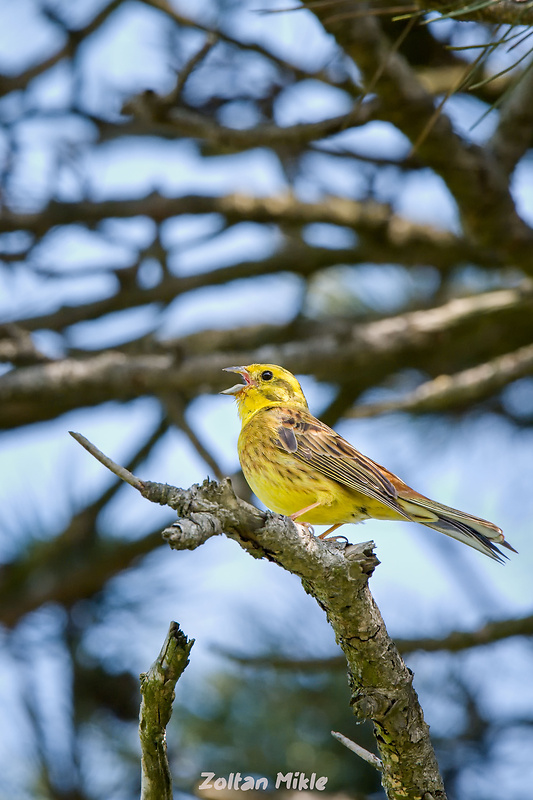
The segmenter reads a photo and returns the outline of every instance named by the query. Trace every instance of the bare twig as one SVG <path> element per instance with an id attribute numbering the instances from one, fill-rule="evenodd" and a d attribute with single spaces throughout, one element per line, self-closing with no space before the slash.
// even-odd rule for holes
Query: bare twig
<path id="1" fill-rule="evenodd" d="M 216 34 L 212 33 L 208 33 L 205 41 L 201 48 L 191 57 L 180 71 L 175 88 L 171 94 L 171 102 L 176 103 L 183 91 L 185 85 L 188 79 L 194 70 L 203 59 L 207 56 L 218 40 Z"/>
<path id="2" fill-rule="evenodd" d="M 140 675 L 141 689 L 141 701 L 139 725 L 139 733 L 142 753 L 141 792 L 141 800 L 172 800 L 172 779 L 167 756 L 166 737 L 166 728 L 171 717 L 175 686 L 189 662 L 189 655 L 195 640 L 188 640 L 176 622 L 171 622 L 167 636 L 159 655 L 147 672 Z"/>
<path id="3" fill-rule="evenodd" d="M 128 483 L 141 492 L 144 487 L 143 482 L 126 469 L 120 466 L 101 451 L 80 433 L 69 431 L 70 435 L 101 463 L 122 480 Z"/>
<path id="4" fill-rule="evenodd" d="M 332 736 L 335 738 L 348 749 L 353 752 L 372 766 L 381 772 L 383 769 L 383 763 L 379 758 L 345 736 L 339 732 L 331 731 Z"/>

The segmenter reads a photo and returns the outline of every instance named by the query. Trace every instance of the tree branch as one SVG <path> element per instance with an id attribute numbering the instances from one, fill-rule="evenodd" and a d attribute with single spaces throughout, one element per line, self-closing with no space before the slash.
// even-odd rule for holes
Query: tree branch
<path id="1" fill-rule="evenodd" d="M 180 71 L 175 87 L 167 98 L 171 103 L 176 104 L 180 97 L 187 81 L 190 76 L 195 69 L 208 54 L 218 41 L 215 34 L 209 33 L 206 37 L 205 41 L 201 48 L 196 52 L 190 58 Z"/>
<path id="2" fill-rule="evenodd" d="M 166 0 L 141 0 L 144 4 L 162 12 L 180 27 L 196 29 L 206 33 L 225 43 L 241 50 L 255 53 L 266 59 L 284 73 L 302 80 L 315 80 L 330 84 L 341 88 L 338 83 L 334 83 L 329 79 L 326 69 L 310 72 L 294 64 L 271 52 L 258 43 L 239 40 L 231 36 L 222 29 L 207 25 L 196 19 L 183 15 L 178 11 Z M 351 91 L 359 96 L 360 91 L 353 81 L 349 80 L 341 87 L 347 91 Z"/>
<path id="3" fill-rule="evenodd" d="M 391 401 L 360 405 L 351 409 L 345 416 L 359 418 L 376 416 L 381 414 L 397 412 L 431 413 L 464 407 L 492 396 L 512 381 L 533 373 L 533 344 L 480 365 L 453 375 L 441 375 L 434 379 L 426 382 L 405 396 Z"/>
<path id="4" fill-rule="evenodd" d="M 240 193 L 222 195 L 189 195 L 171 198 L 155 192 L 135 199 L 70 202 L 52 201 L 38 212 L 20 213 L 5 211 L 0 219 L 0 232 L 27 230 L 41 237 L 48 229 L 61 224 L 83 223 L 92 226 L 108 218 L 130 218 L 142 215 L 150 217 L 157 223 L 163 222 L 170 217 L 185 214 L 222 214 L 230 224 L 246 221 L 265 223 L 289 223 L 303 225 L 315 222 L 322 222 L 351 227 L 370 233 L 383 230 L 393 216 L 389 205 L 372 201 L 361 202 L 339 197 L 329 197 L 322 202 L 306 203 L 291 194 L 283 194 L 266 197 L 256 197 Z M 441 231 L 444 237 L 456 238 L 451 234 Z M 403 225 L 414 224 L 405 219 Z M 421 230 L 424 226 L 415 225 L 416 230 Z"/>
<path id="5" fill-rule="evenodd" d="M 475 631 L 453 631 L 443 637 L 401 638 L 396 637 L 394 641 L 399 652 L 403 655 L 415 652 L 437 652 L 441 651 L 456 652 L 493 643 L 516 636 L 533 636 L 533 614 L 521 618 L 490 621 Z M 279 670 L 309 672 L 319 672 L 345 669 L 345 656 L 336 656 L 321 658 L 304 658 L 300 659 L 288 658 L 274 654 L 256 655 L 251 656 L 240 654 L 224 648 L 217 648 L 218 652 L 225 657 L 244 665 L 260 668 L 268 667 Z"/>
<path id="6" fill-rule="evenodd" d="M 123 401 L 150 394 L 178 392 L 186 399 L 196 396 L 202 390 L 220 391 L 224 386 L 223 368 L 232 363 L 246 364 L 261 361 L 284 364 L 290 371 L 311 374 L 322 380 L 352 383 L 355 374 L 359 392 L 397 370 L 400 357 L 403 366 L 448 372 L 452 363 L 456 369 L 514 342 L 516 337 L 531 339 L 533 286 L 526 280 L 520 287 L 455 299 L 439 307 L 400 315 L 369 323 L 357 324 L 344 320 L 333 320 L 304 327 L 305 335 L 288 343 L 266 344 L 258 349 L 202 354 L 191 357 L 173 341 L 170 351 L 139 355 L 110 351 L 83 359 L 68 358 L 48 364 L 24 367 L 0 376 L 0 429 L 49 419 L 74 408 L 90 406 L 113 399 Z M 474 335 L 483 325 L 483 336 Z"/>
<path id="7" fill-rule="evenodd" d="M 330 254 L 337 253 L 337 259 L 356 260 L 380 258 L 380 253 L 387 253 L 388 263 L 395 259 L 408 264 L 430 263 L 444 269 L 469 261 L 488 267 L 501 267 L 504 262 L 493 252 L 474 245 L 464 238 L 443 229 L 417 223 L 393 213 L 389 205 L 369 200 L 362 202 L 340 197 L 328 197 L 321 202 L 305 203 L 290 194 L 265 197 L 255 197 L 243 194 L 232 194 L 221 196 L 190 195 L 174 198 L 164 197 L 156 192 L 147 196 L 130 200 L 70 203 L 51 201 L 47 207 L 35 213 L 20 213 L 5 211 L 0 220 L 0 233 L 24 229 L 40 237 L 56 225 L 81 223 L 93 226 L 109 218 L 130 218 L 138 216 L 147 216 L 159 224 L 171 217 L 186 214 L 221 214 L 230 225 L 245 221 L 269 224 L 303 226 L 318 222 L 349 228 L 364 237 L 365 247 L 359 256 L 357 246 L 350 251 L 329 250 Z M 298 271 L 298 262 L 314 261 L 313 253 L 320 254 L 323 249 L 301 246 L 301 252 L 289 252 L 294 261 L 292 271 Z M 264 263 L 264 269 L 270 271 L 268 258 L 265 262 L 255 262 L 259 270 Z M 236 265 L 211 271 L 213 276 L 217 276 L 221 269 L 236 269 Z M 203 274 L 205 285 L 209 285 L 209 277 Z M 172 291 L 178 291 L 178 284 L 172 284 Z M 288 269 L 282 260 L 279 269 Z M 283 259 L 282 250 L 274 258 Z M 129 301 L 137 304 L 134 296 Z"/>
<path id="8" fill-rule="evenodd" d="M 408 653 L 417 651 L 434 652 L 445 650 L 449 652 L 457 652 L 467 649 L 497 642 L 515 636 L 533 636 L 533 614 L 522 618 L 491 621 L 474 631 L 454 631 L 441 638 L 397 639 L 396 643 L 401 653 Z"/>
<path id="9" fill-rule="evenodd" d="M 0 222 L 0 231 L 29 230 L 39 236 L 56 225 L 83 222 L 92 226 L 109 217 L 129 218 L 145 214 L 158 223 L 174 215 L 218 213 L 224 216 L 229 225 L 247 220 L 283 226 L 303 226 L 316 222 L 328 223 L 350 228 L 358 234 L 359 240 L 355 246 L 341 249 L 311 247 L 300 241 L 287 238 L 273 255 L 260 260 L 243 262 L 192 275 L 176 276 L 167 273 L 156 285 L 147 289 L 136 282 L 137 263 L 131 267 L 114 271 L 119 287 L 111 296 L 88 303 L 61 307 L 53 312 L 17 320 L 17 324 L 29 330 L 44 328 L 57 330 L 110 313 L 153 303 L 167 304 L 177 296 L 202 288 L 267 274 L 289 272 L 307 277 L 320 269 L 340 263 L 395 263 L 413 266 L 432 264 L 444 273 L 467 261 L 486 267 L 501 267 L 503 263 L 497 254 L 474 245 L 450 232 L 427 225 L 420 225 L 392 213 L 388 205 L 368 201 L 363 203 L 342 198 L 330 198 L 320 203 L 303 203 L 290 195 L 265 198 L 255 198 L 243 195 L 220 197 L 189 196 L 171 199 L 154 194 L 137 200 L 71 203 L 52 202 L 38 214 L 19 214 L 6 212 Z M 533 264 L 528 268 L 533 274 Z"/>
<path id="10" fill-rule="evenodd" d="M 200 139 L 217 149 L 221 148 L 225 152 L 229 150 L 238 152 L 258 147 L 265 147 L 289 149 L 301 149 L 310 142 L 323 139 L 351 128 L 364 125 L 375 117 L 380 101 L 373 99 L 358 104 L 345 114 L 312 123 L 302 123 L 284 127 L 267 123 L 244 129 L 227 127 L 204 115 L 186 108 L 169 105 L 166 99 L 149 90 L 129 99 L 122 107 L 122 114 L 131 118 L 135 121 L 119 125 L 96 121 L 103 141 L 115 135 L 160 135 L 173 138 L 186 136 Z"/>
<path id="11" fill-rule="evenodd" d="M 141 763 L 141 800 L 173 800 L 172 779 L 167 756 L 166 737 L 166 729 L 171 717 L 176 684 L 189 662 L 189 655 L 195 640 L 188 640 L 176 622 L 172 622 L 165 641 L 159 655 L 147 672 L 140 675 L 141 691 L 141 701 L 139 725 L 139 734 L 142 752 Z"/>
<path id="12" fill-rule="evenodd" d="M 368 579 L 378 562 L 373 552 L 373 543 L 346 546 L 335 542 L 324 542 L 301 530 L 288 518 L 260 511 L 234 496 L 229 480 L 219 483 L 208 481 L 185 490 L 166 485 L 142 481 L 141 494 L 151 501 L 168 505 L 177 511 L 179 520 L 162 534 L 173 549 L 195 549 L 212 536 L 222 534 L 234 539 L 252 556 L 272 561 L 300 577 L 305 588 L 324 609 L 347 659 L 354 712 L 361 718 L 373 721 L 383 766 L 382 781 L 389 800 L 403 800 L 407 797 L 422 797 L 427 793 L 439 800 L 444 800 L 445 794 L 425 721 L 412 684 L 412 677 L 387 634 L 385 626 L 368 588 Z M 106 465 L 112 461 L 104 456 Z"/>
<path id="13" fill-rule="evenodd" d="M 481 4 L 477 2 L 459 2 L 451 3 L 447 0 L 414 0 L 415 4 L 423 11 L 436 11 L 460 21 L 477 21 L 500 25 L 522 25 L 527 26 L 533 24 L 533 9 L 530 2 L 519 0 L 495 0 Z"/>
<path id="14" fill-rule="evenodd" d="M 383 766 L 381 760 L 371 753 L 339 732 L 331 731 L 332 736 L 336 739 L 348 749 L 353 752 L 372 766 L 382 772 Z"/>
<path id="15" fill-rule="evenodd" d="M 69 430 L 69 434 L 92 455 L 119 478 L 123 481 L 129 484 L 140 491 L 143 489 L 143 482 L 135 476 L 128 470 L 110 459 L 81 434 Z"/>
<path id="16" fill-rule="evenodd" d="M 156 285 L 150 288 L 144 288 L 135 282 L 124 282 L 113 296 L 89 303 L 75 306 L 64 306 L 53 312 L 17 321 L 18 326 L 31 330 L 44 328 L 59 330 L 79 322 L 96 319 L 106 314 L 153 303 L 165 305 L 171 302 L 178 296 L 202 288 L 221 285 L 236 280 L 283 272 L 290 272 L 307 277 L 320 269 L 337 264 L 348 259 L 352 263 L 365 260 L 363 252 L 357 253 L 352 249 L 344 251 L 325 248 L 313 248 L 299 242 L 289 242 L 273 255 L 261 260 L 247 261 L 225 267 L 220 267 L 207 273 L 199 273 L 182 276 L 167 275 Z"/>
<path id="17" fill-rule="evenodd" d="M 393 124 L 408 137 L 413 144 L 419 141 L 417 152 L 427 165 L 442 177 L 457 202 L 465 230 L 477 243 L 506 257 L 511 263 L 529 269 L 533 244 L 533 231 L 518 215 L 510 189 L 507 174 L 487 150 L 464 141 L 454 130 L 450 120 L 445 114 L 435 115 L 434 98 L 424 88 L 407 59 L 393 48 L 376 18 L 370 17 L 349 18 L 357 4 L 352 0 L 339 0 L 333 11 L 330 5 L 314 4 L 312 0 L 303 0 L 347 55 L 351 56 L 361 71 L 365 81 L 381 98 L 380 118 Z"/>
<path id="18" fill-rule="evenodd" d="M 50 358 L 41 353 L 35 345 L 29 332 L 14 323 L 9 324 L 0 325 L 0 363 L 10 363 L 13 365 L 22 366 L 33 364 L 51 362 Z"/>
<path id="19" fill-rule="evenodd" d="M 488 144 L 493 153 L 495 158 L 506 171 L 508 175 L 512 173 L 517 163 L 532 145 L 533 137 L 533 70 L 530 66 L 520 77 L 518 84 L 513 88 L 508 90 L 509 94 L 507 101 L 501 108 L 498 125 Z"/>
<path id="20" fill-rule="evenodd" d="M 32 80 L 57 64 L 61 59 L 72 57 L 79 45 L 103 24 L 116 8 L 120 6 L 123 0 L 111 0 L 94 18 L 90 23 L 83 28 L 77 30 L 71 29 L 66 31 L 67 37 L 67 42 L 50 57 L 17 75 L 13 76 L 0 75 L 0 95 L 4 95 L 12 91 L 24 90 Z"/>

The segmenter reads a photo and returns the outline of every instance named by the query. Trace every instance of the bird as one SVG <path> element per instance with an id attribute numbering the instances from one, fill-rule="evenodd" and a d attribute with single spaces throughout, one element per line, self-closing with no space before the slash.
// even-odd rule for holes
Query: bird
<path id="1" fill-rule="evenodd" d="M 239 459 L 245 479 L 253 492 L 267 508 L 309 528 L 313 525 L 330 525 L 318 538 L 324 539 L 344 524 L 361 522 L 367 519 L 414 521 L 463 542 L 499 562 L 508 557 L 496 544 L 517 552 L 505 539 L 501 529 L 491 522 L 436 502 L 415 491 L 393 473 L 361 453 L 338 433 L 311 414 L 300 384 L 292 373 L 276 364 L 255 364 L 227 367 L 224 371 L 240 374 L 242 382 L 220 392 L 235 397 L 242 426 L 238 441 Z"/>

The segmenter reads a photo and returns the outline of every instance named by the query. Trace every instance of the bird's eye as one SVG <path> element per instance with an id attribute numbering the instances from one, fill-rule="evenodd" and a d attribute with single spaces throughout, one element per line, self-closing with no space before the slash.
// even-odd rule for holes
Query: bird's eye
<path id="1" fill-rule="evenodd" d="M 262 372 L 261 376 L 262 380 L 267 381 L 271 380 L 273 378 L 273 374 L 271 370 L 266 370 Z"/>

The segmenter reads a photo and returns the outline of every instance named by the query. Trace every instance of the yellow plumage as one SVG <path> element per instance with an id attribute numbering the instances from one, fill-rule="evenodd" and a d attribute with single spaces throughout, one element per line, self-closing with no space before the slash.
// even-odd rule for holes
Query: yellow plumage
<path id="1" fill-rule="evenodd" d="M 458 539 L 497 560 L 503 555 L 493 541 L 514 550 L 505 540 L 500 529 L 492 523 L 435 502 L 414 491 L 391 472 L 360 453 L 338 434 L 311 414 L 299 383 L 291 373 L 279 366 L 268 364 L 254 364 L 244 367 L 232 367 L 226 370 L 239 373 L 245 381 L 222 392 L 235 396 L 242 425 L 238 446 L 239 456 L 244 475 L 253 492 L 270 509 L 304 523 L 331 525 L 322 538 L 344 523 L 360 521 L 369 518 L 416 521 Z"/>

